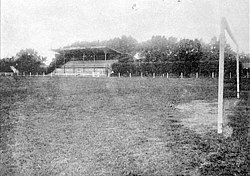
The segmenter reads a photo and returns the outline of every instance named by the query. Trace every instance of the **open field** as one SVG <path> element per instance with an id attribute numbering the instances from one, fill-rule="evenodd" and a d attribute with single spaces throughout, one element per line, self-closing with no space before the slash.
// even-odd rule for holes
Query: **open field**
<path id="1" fill-rule="evenodd" d="M 1 79 L 0 95 L 1 99 L 1 144 L 0 175 L 16 175 L 20 176 L 47 175 L 140 175 L 148 176 L 153 175 L 157 176 L 166 175 L 199 175 L 200 170 L 210 150 L 216 149 L 217 144 L 213 137 L 217 131 L 213 129 L 202 135 L 182 123 L 189 118 L 189 114 L 170 107 L 168 102 L 173 101 L 177 104 L 183 104 L 193 102 L 193 100 L 204 100 L 212 102 L 217 98 L 217 79 L 197 79 L 131 78 L 97 78 L 43 77 L 6 77 Z"/>

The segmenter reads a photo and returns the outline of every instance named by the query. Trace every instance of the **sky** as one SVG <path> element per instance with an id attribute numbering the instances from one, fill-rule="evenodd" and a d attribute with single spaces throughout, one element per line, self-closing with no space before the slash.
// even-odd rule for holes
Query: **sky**
<path id="1" fill-rule="evenodd" d="M 138 40 L 139 42 L 148 40 L 154 35 L 163 35 L 167 37 L 173 36 L 179 38 L 185 38 L 192 39 L 199 38 L 208 43 L 213 36 L 219 37 L 220 31 L 220 23 L 221 17 L 226 17 L 232 32 L 238 43 L 240 52 L 249 53 L 249 0 L 179 0 L 146 0 L 1 0 L 1 58 L 15 56 L 18 51 L 27 48 L 32 48 L 39 52 L 37 53 L 48 58 L 47 63 L 49 63 L 55 54 L 51 49 L 62 47 L 77 41 L 87 41 L 106 40 L 124 35 L 131 36 Z M 233 49 L 236 50 L 235 45 L 227 34 L 226 39 Z"/>

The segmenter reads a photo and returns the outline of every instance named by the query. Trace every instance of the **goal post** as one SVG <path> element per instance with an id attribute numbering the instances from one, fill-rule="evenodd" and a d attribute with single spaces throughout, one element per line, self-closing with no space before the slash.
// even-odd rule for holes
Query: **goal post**
<path id="1" fill-rule="evenodd" d="M 236 66 L 237 84 L 237 98 L 240 98 L 239 79 L 239 48 L 237 43 L 234 37 L 226 20 L 227 19 L 223 17 L 221 20 L 220 29 L 220 44 L 219 67 L 219 71 L 218 90 L 218 133 L 222 133 L 223 127 L 223 109 L 224 111 L 223 102 L 223 98 L 224 80 L 224 59 L 225 41 L 225 32 L 226 30 L 228 34 L 235 44 L 237 48 L 236 62 Z"/>

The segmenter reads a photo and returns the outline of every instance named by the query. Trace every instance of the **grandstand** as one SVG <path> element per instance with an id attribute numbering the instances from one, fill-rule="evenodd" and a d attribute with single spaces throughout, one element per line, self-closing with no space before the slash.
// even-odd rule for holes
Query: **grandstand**
<path id="1" fill-rule="evenodd" d="M 116 62 L 118 61 L 117 57 L 123 54 L 118 51 L 105 46 L 97 46 L 95 47 L 71 47 L 53 50 L 63 57 L 64 61 L 64 64 L 58 68 L 55 69 L 53 73 L 56 75 L 61 75 L 68 76 L 72 75 L 77 76 L 109 76 L 111 72 L 111 65 Z"/>

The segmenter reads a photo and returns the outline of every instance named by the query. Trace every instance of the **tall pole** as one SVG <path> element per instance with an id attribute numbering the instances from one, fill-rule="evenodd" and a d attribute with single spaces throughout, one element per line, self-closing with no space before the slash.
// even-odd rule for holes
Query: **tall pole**
<path id="1" fill-rule="evenodd" d="M 221 23 L 221 27 L 220 42 L 220 47 L 219 64 L 219 80 L 218 97 L 218 132 L 219 134 L 222 133 L 223 119 L 223 97 L 224 79 L 224 53 L 225 37 L 224 24 L 222 19 Z"/>
<path id="2" fill-rule="evenodd" d="M 236 63 L 237 61 L 236 67 L 237 81 L 237 97 L 239 100 L 240 96 L 240 92 L 239 79 L 239 53 L 238 48 L 237 46 L 237 50 Z"/>
<path id="3" fill-rule="evenodd" d="M 222 18 L 223 27 L 223 31 L 224 29 L 227 30 L 228 33 L 231 38 L 237 47 L 237 53 L 236 60 L 237 64 L 236 68 L 237 66 L 236 70 L 237 74 L 236 72 L 237 78 L 237 98 L 240 98 L 239 79 L 239 53 L 238 55 L 239 51 L 239 46 L 236 41 L 236 40 L 233 35 L 229 26 L 225 18 Z"/>

